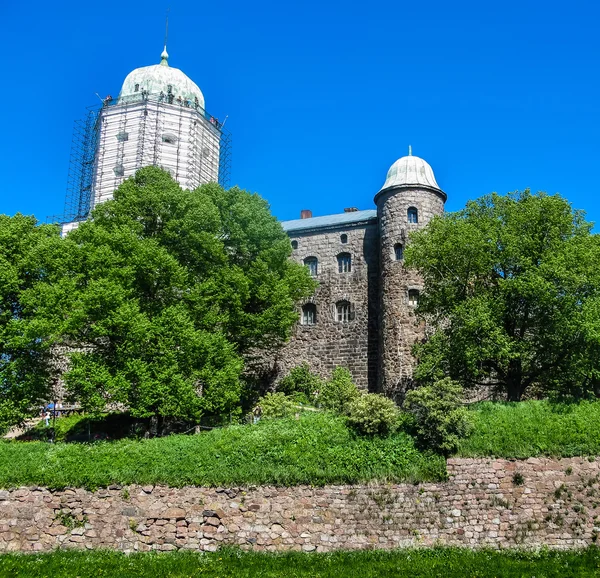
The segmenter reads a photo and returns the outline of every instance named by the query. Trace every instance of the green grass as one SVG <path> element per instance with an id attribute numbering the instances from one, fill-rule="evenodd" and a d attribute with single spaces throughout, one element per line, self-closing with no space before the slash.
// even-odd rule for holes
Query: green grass
<path id="1" fill-rule="evenodd" d="M 292 578 L 346 578 L 350 575 L 365 578 L 534 578 L 546 578 L 597 577 L 600 572 L 600 551 L 596 548 L 575 552 L 568 552 L 472 551 L 460 549 L 437 548 L 429 550 L 413 550 L 346 552 L 327 554 L 306 554 L 294 553 L 284 554 L 244 553 L 237 550 L 226 550 L 211 554 L 185 553 L 181 552 L 160 554 L 152 553 L 126 555 L 107 551 L 85 552 L 59 551 L 49 554 L 36 555 L 26 554 L 10 554 L 0 556 L 0 576 L 25 578 L 118 577 L 122 578 L 145 577 L 159 578 L 163 577 L 240 578 L 254 577 L 269 578 L 281 577 Z"/>
<path id="2" fill-rule="evenodd" d="M 471 413 L 474 421 L 474 430 L 471 436 L 461 441 L 457 455 L 464 457 L 493 456 L 511 458 L 523 458 L 539 456 L 550 456 L 563 457 L 593 455 L 600 455 L 600 402 L 582 402 L 578 404 L 553 404 L 547 401 L 526 401 L 515 403 L 482 403 L 472 407 Z"/>
<path id="3" fill-rule="evenodd" d="M 423 454 L 415 448 L 412 438 L 403 432 L 387 438 L 363 438 L 355 436 L 346 426 L 343 419 L 322 413 L 306 413 L 301 419 L 263 420 L 257 425 L 233 426 L 196 435 L 180 435 L 144 440 L 103 441 L 90 444 L 27 442 L 0 442 L 0 487 L 12 487 L 22 485 L 41 485 L 56 488 L 71 486 L 93 488 L 117 484 L 165 484 L 177 487 L 188 485 L 235 485 L 258 484 L 290 485 L 305 484 L 357 483 L 375 480 L 420 482 L 445 479 L 445 462 L 441 457 Z"/>

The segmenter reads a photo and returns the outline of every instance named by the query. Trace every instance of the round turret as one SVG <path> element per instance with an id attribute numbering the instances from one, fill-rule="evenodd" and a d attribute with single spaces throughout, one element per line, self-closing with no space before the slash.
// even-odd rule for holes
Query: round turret
<path id="1" fill-rule="evenodd" d="M 422 286 L 422 280 L 418 272 L 405 268 L 403 256 L 411 232 L 425 226 L 433 216 L 442 214 L 447 196 L 439 187 L 431 167 L 425 160 L 414 156 L 409 148 L 409 154 L 393 163 L 388 172 L 384 185 L 375 196 L 378 213 L 380 240 L 380 350 L 379 389 L 391 396 L 402 398 L 411 383 L 414 364 L 412 349 L 415 342 L 423 338 L 425 329 L 417 320 L 414 313 Z"/>
<path id="2" fill-rule="evenodd" d="M 172 94 L 174 99 L 180 98 L 193 104 L 197 103 L 198 107 L 205 109 L 204 97 L 199 87 L 180 70 L 169 66 L 168 61 L 168 54 L 165 47 L 161 55 L 161 60 L 160 64 L 138 68 L 129 73 L 124 82 L 119 95 L 119 103 L 138 99 L 143 91 L 152 94 L 159 95 L 162 91 L 163 95 Z"/>

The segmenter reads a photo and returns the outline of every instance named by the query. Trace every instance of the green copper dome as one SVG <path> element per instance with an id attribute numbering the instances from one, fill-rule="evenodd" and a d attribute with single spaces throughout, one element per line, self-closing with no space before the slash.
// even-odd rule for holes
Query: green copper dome
<path id="1" fill-rule="evenodd" d="M 198 100 L 198 107 L 205 108 L 204 97 L 199 87 L 179 69 L 170 67 L 168 63 L 168 54 L 165 47 L 161 56 L 161 64 L 138 68 L 134 70 L 126 77 L 119 95 L 119 102 L 125 102 L 138 99 L 144 90 L 153 95 L 158 95 L 162 92 L 168 95 L 170 86 L 175 100 L 179 97 L 184 101 L 189 100 L 192 105 Z"/>

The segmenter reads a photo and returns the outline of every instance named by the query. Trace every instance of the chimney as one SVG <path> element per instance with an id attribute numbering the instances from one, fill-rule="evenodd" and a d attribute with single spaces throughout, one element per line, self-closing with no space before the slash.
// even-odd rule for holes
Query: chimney
<path id="1" fill-rule="evenodd" d="M 304 209 L 306 210 L 301 210 L 300 218 L 303 219 L 313 218 L 312 217 L 312 211 L 310 210 Z"/>
<path id="2" fill-rule="evenodd" d="M 346 213 L 357 212 L 358 210 L 358 208 L 354 207 L 347 207 L 349 208 L 344 208 L 344 212 Z"/>

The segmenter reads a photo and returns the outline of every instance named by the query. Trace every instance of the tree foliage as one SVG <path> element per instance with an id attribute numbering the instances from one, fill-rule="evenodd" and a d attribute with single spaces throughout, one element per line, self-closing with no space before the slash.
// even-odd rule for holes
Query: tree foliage
<path id="1" fill-rule="evenodd" d="M 323 386 L 323 380 L 317 375 L 311 372 L 308 363 L 303 364 L 292 368 L 288 374 L 280 380 L 277 386 L 277 391 L 291 397 L 298 402 L 305 403 L 310 403 L 314 401 L 316 396 L 318 396 Z"/>
<path id="2" fill-rule="evenodd" d="M 374 435 L 386 436 L 392 433 L 398 428 L 399 422 L 399 410 L 394 401 L 382 395 L 373 393 L 366 393 L 356 396 L 348 405 L 348 425 L 361 434 L 373 436 Z"/>
<path id="3" fill-rule="evenodd" d="M 357 387 L 353 381 L 349 370 L 344 367 L 337 367 L 333 370 L 331 378 L 323 383 L 317 399 L 319 405 L 326 409 L 345 415 L 349 413 L 350 404 L 359 397 L 360 393 Z"/>
<path id="4" fill-rule="evenodd" d="M 49 262 L 59 257 L 60 236 L 58 227 L 50 225 L 38 225 L 35 218 L 18 214 L 12 217 L 0 214 L 0 432 L 21 422 L 37 410 L 42 403 L 48 399 L 53 383 L 53 375 L 50 350 L 53 342 L 51 327 L 36 315 L 36 285 L 50 274 Z"/>
<path id="5" fill-rule="evenodd" d="M 127 407 L 135 417 L 157 416 L 196 421 L 202 414 L 222 415 L 239 410 L 243 356 L 250 350 L 267 349 L 285 341 L 297 316 L 293 303 L 312 292 L 314 285 L 304 268 L 290 261 L 290 241 L 262 198 L 234 187 L 227 191 L 216 184 L 206 184 L 192 192 L 182 189 L 166 172 L 148 166 L 120 185 L 113 199 L 96 206 L 91 217 L 63 240 L 63 264 L 59 272 L 38 287 L 38 314 L 51 321 L 60 331 L 63 341 L 74 348 L 70 369 L 65 377 L 68 391 L 89 411 L 100 411 L 109 402 Z"/>
<path id="6" fill-rule="evenodd" d="M 492 387 L 504 393 L 509 400 L 519 400 L 528 391 L 549 392 L 572 396 L 581 396 L 600 391 L 600 239 L 591 233 L 591 225 L 560 196 L 525 191 L 502 196 L 492 194 L 468 203 L 464 210 L 433 219 L 426 228 L 413 234 L 405 255 L 406 265 L 418 270 L 425 281 L 417 312 L 427 320 L 434 331 L 429 339 L 415 348 L 419 363 L 415 376 L 423 382 L 431 383 L 447 375 L 468 387 Z"/>
<path id="7" fill-rule="evenodd" d="M 456 450 L 460 440 L 470 432 L 472 425 L 466 408 L 462 406 L 463 402 L 463 391 L 460 385 L 448 378 L 445 378 L 430 385 L 420 387 L 410 391 L 406 395 L 403 406 L 413 417 L 417 438 L 423 447 L 448 455 Z"/>

